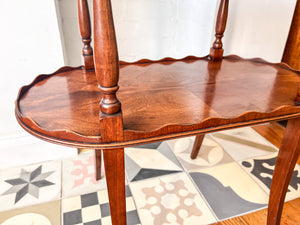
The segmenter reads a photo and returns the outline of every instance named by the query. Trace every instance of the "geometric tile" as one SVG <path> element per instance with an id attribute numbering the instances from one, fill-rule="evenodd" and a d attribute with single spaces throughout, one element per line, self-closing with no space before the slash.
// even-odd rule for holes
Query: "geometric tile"
<path id="1" fill-rule="evenodd" d="M 75 225 L 79 224 L 90 225 L 97 224 L 106 225 L 111 224 L 110 210 L 109 205 L 107 189 L 102 191 L 94 192 L 73 197 L 64 199 L 62 201 L 63 225 Z M 130 190 L 128 186 L 126 186 L 126 199 L 127 221 L 127 225 L 133 225 L 140 224 L 140 222 Z"/>
<path id="2" fill-rule="evenodd" d="M 171 224 L 190 224 L 188 225 L 209 224 L 216 221 L 206 204 L 187 175 L 184 172 L 173 174 L 135 182 L 129 184 L 135 201 L 142 224 L 152 225 Z"/>
<path id="3" fill-rule="evenodd" d="M 213 139 L 220 144 L 227 153 L 236 161 L 252 158 L 265 155 L 272 154 L 278 151 L 278 149 L 268 141 L 260 135 L 250 127 L 243 127 L 245 128 L 240 128 L 228 130 L 223 131 L 214 133 L 211 134 Z"/>
<path id="4" fill-rule="evenodd" d="M 61 161 L 54 161 L 22 167 L 9 169 L 0 171 L 0 211 L 2 211 L 23 206 L 31 205 L 53 200 L 56 200 L 60 198 L 61 180 Z"/>
<path id="5" fill-rule="evenodd" d="M 94 151 L 88 151 L 90 152 L 85 152 L 73 158 L 63 160 L 63 170 L 62 175 L 63 173 L 62 184 L 62 196 L 65 197 L 73 196 L 91 192 L 104 189 L 106 188 L 106 180 L 104 174 L 104 166 L 102 162 L 102 176 L 100 180 L 96 182 L 95 175 L 95 164 Z"/>
<path id="6" fill-rule="evenodd" d="M 163 142 L 159 145 L 157 145 L 157 149 L 137 148 L 125 148 L 125 166 L 126 174 L 130 182 L 137 181 L 141 180 L 160 176 L 175 173 L 182 171 L 182 167 L 178 161 L 170 148 L 166 142 Z"/>
<path id="7" fill-rule="evenodd" d="M 251 178 L 240 168 L 238 164 L 234 162 L 234 163 L 225 164 L 218 166 L 205 169 L 190 173 L 191 176 L 198 188 L 220 221 L 221 220 L 240 215 L 251 211 L 260 209 L 267 206 L 268 196 Z"/>
<path id="8" fill-rule="evenodd" d="M 222 164 L 232 162 L 234 161 L 224 150 L 221 146 L 212 139 L 210 134 L 206 134 L 202 144 L 198 155 L 195 159 L 191 159 L 190 156 L 195 140 L 195 136 L 172 140 L 168 141 L 168 144 L 171 148 L 184 168 L 188 171 L 190 171 L 205 168 Z"/>
<path id="9" fill-rule="evenodd" d="M 160 145 L 162 142 L 154 142 L 156 143 L 152 143 L 138 146 L 132 147 L 135 148 L 140 148 L 153 149 L 157 149 Z"/>
<path id="10" fill-rule="evenodd" d="M 277 153 L 274 154 L 241 161 L 239 162 L 241 166 L 268 194 L 270 193 L 270 188 L 273 174 L 277 157 Z M 288 189 L 286 197 L 286 201 L 287 201 L 300 197 L 300 166 L 296 164 Z"/>
<path id="11" fill-rule="evenodd" d="M 0 213 L 0 225 L 20 225 L 18 224 L 27 225 L 31 225 L 35 224 L 42 225 L 57 225 L 61 224 L 60 221 L 61 218 L 60 213 L 60 201 L 52 201 L 54 202 L 49 202 L 42 204 L 31 206 L 26 207 L 9 211 L 3 212 Z"/>

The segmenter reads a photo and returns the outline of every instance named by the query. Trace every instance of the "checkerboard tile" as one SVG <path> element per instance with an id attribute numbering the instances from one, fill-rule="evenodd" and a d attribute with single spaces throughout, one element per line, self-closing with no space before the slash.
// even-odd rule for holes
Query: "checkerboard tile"
<path id="1" fill-rule="evenodd" d="M 94 192 L 73 197 L 62 200 L 63 224 L 64 225 L 110 225 L 111 223 L 110 211 L 107 190 L 103 190 L 98 192 Z M 132 196 L 131 192 L 128 186 L 126 186 L 126 201 L 127 217 L 127 221 L 128 225 L 136 225 L 140 224 L 140 222 Z"/>

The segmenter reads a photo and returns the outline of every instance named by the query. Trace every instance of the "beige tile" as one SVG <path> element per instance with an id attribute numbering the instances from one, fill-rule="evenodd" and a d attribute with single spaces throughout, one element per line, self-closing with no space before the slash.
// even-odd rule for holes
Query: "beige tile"
<path id="1" fill-rule="evenodd" d="M 219 220 L 223 220 L 229 218 L 237 216 L 266 207 L 268 202 L 268 196 L 250 176 L 242 170 L 236 162 L 225 164 L 209 168 L 191 172 L 190 175 L 198 188 L 212 209 Z"/>
<path id="2" fill-rule="evenodd" d="M 0 224 L 3 225 L 30 225 L 34 224 L 43 225 L 59 225 L 61 224 L 60 219 L 61 219 L 60 212 L 60 201 L 53 201 L 55 202 L 51 202 L 27 207 L 13 210 L 0 213 Z"/>
<path id="3" fill-rule="evenodd" d="M 278 150 L 277 148 L 261 136 L 250 127 L 243 127 L 245 128 L 240 128 L 223 131 L 220 132 L 212 133 L 212 138 L 221 145 L 228 154 L 236 161 L 238 161 L 259 156 L 267 155 L 272 154 Z"/>
<path id="4" fill-rule="evenodd" d="M 95 205 L 91 206 L 82 208 L 82 216 L 83 222 L 88 222 L 90 221 L 99 220 L 100 217 L 101 219 L 101 213 L 99 205 Z"/>
<path id="5" fill-rule="evenodd" d="M 73 197 L 62 200 L 62 210 L 63 212 L 67 212 L 79 209 L 81 209 L 81 201 L 80 196 L 77 196 Z"/>
<path id="6" fill-rule="evenodd" d="M 188 177 L 185 173 L 181 173 L 135 182 L 130 184 L 131 190 L 136 203 L 141 221 L 142 224 L 152 225 L 171 224 L 187 224 L 191 225 L 196 224 L 209 224 L 215 222 L 215 219 L 204 201 L 201 197 Z"/>
<path id="7" fill-rule="evenodd" d="M 189 137 L 172 140 L 168 141 L 169 145 L 174 152 L 176 156 L 185 169 L 189 171 L 210 167 L 226 163 L 233 162 L 233 160 L 220 145 L 211 138 L 210 134 L 206 134 L 200 150 L 198 155 L 196 159 L 191 159 L 190 156 L 195 141 L 195 137 Z"/>
<path id="8" fill-rule="evenodd" d="M 242 198 L 248 201 L 262 204 L 266 204 L 268 201 L 268 197 L 258 184 L 253 180 L 251 178 L 248 174 L 243 171 L 237 163 L 233 162 L 233 163 L 226 164 L 215 167 L 210 168 L 201 170 L 198 171 L 212 176 L 222 183 L 224 187 L 228 187 L 232 188 L 234 192 Z"/>

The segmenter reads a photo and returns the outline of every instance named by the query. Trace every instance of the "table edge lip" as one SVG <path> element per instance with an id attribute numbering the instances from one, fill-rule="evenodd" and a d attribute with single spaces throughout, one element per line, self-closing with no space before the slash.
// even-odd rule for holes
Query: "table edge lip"
<path id="1" fill-rule="evenodd" d="M 18 122 L 24 130 L 36 137 L 49 142 L 63 145 L 71 147 L 86 148 L 105 149 L 121 147 L 128 147 L 146 144 L 155 142 L 162 141 L 184 137 L 191 136 L 203 133 L 208 133 L 215 132 L 223 130 L 232 129 L 247 126 L 251 126 L 271 122 L 295 118 L 300 117 L 300 112 L 284 115 L 273 117 L 234 123 L 200 129 L 189 130 L 180 132 L 177 132 L 143 138 L 138 139 L 126 140 L 126 136 L 124 141 L 120 142 L 102 143 L 101 140 L 101 136 L 95 136 L 93 141 L 97 142 L 87 142 L 87 136 L 80 135 L 75 132 L 62 130 L 58 132 L 64 133 L 68 133 L 77 137 L 82 137 L 86 141 L 81 141 L 77 139 L 79 141 L 65 139 L 56 137 L 52 135 L 48 135 L 37 131 L 24 122 L 18 115 L 17 110 L 15 110 L 15 114 Z M 127 132 L 133 132 L 143 134 L 147 133 L 151 133 L 153 131 L 147 132 L 139 132 L 128 130 L 123 130 L 124 134 Z M 174 125 L 183 127 L 186 126 L 193 126 L 191 125 Z M 53 134 L 57 132 L 53 131 L 55 132 L 48 132 Z M 161 130 L 160 127 L 157 131 Z"/>
<path id="2" fill-rule="evenodd" d="M 49 131 L 51 130 L 46 130 L 38 125 L 33 119 L 23 116 L 19 106 L 19 102 L 29 89 L 38 83 L 50 77 L 73 70 L 83 70 L 84 66 L 75 67 L 65 66 L 50 74 L 42 74 L 37 76 L 30 84 L 22 86 L 19 91 L 15 104 L 15 114 L 20 125 L 28 132 L 36 136 L 44 136 L 46 137 L 41 139 L 49 139 L 53 138 L 52 142 L 58 142 L 67 145 L 82 147 L 87 145 L 98 146 L 102 148 L 111 148 L 111 146 L 117 146 L 122 145 L 127 146 L 134 145 L 134 143 L 142 144 L 151 141 L 162 140 L 171 138 L 185 136 L 181 133 L 196 133 L 194 134 L 205 132 L 198 129 L 192 129 L 187 131 L 160 135 L 140 139 L 126 140 L 126 136 L 124 142 L 116 143 L 101 143 L 101 135 L 97 136 L 89 136 L 83 135 L 71 130 L 64 129 Z M 230 118 L 214 117 L 209 117 L 195 124 L 166 124 L 152 130 L 147 131 L 129 130 L 124 129 L 124 134 L 129 133 L 143 134 L 148 133 L 148 134 L 158 132 L 169 127 L 176 126 L 184 127 L 196 125 L 199 125 L 208 120 L 217 119 L 232 119 L 241 117 L 252 113 L 261 114 L 270 114 L 275 113 L 287 107 L 293 109 L 299 108 L 299 106 L 283 105 L 270 112 L 247 111 L 235 117 Z M 176 59 L 168 57 L 158 60 L 143 59 L 133 62 L 128 62 L 120 61 L 120 65 L 136 65 L 148 63 L 159 63 L 168 62 L 172 63 L 181 61 L 192 60 L 210 60 L 208 56 L 200 57 L 192 56 L 188 56 L 181 59 Z M 291 71 L 300 75 L 300 70 L 296 70 L 285 63 L 272 63 L 260 58 L 254 58 L 246 59 L 236 55 L 223 56 L 224 59 L 243 61 L 247 61 L 265 64 L 282 68 Z M 275 121 L 284 118 L 291 118 L 300 116 L 300 112 L 296 112 L 288 115 L 272 116 L 270 119 L 262 118 L 252 123 L 263 123 L 262 120 L 267 121 Z M 43 132 L 62 134 L 63 137 L 72 137 L 79 140 L 77 144 L 75 141 L 61 139 L 39 132 L 38 130 L 45 131 Z M 243 126 L 248 122 L 252 125 L 251 121 L 247 121 L 243 122 L 237 122 Z M 220 129 L 212 127 L 213 132 Z M 31 122 L 29 124 L 25 122 L 26 120 Z M 205 128 L 204 130 L 209 130 L 209 128 Z M 88 140 L 93 142 L 84 142 Z"/>

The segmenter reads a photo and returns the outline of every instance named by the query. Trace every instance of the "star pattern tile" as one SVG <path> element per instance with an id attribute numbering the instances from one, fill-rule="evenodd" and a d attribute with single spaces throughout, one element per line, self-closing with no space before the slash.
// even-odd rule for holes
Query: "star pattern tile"
<path id="1" fill-rule="evenodd" d="M 9 184 L 13 186 L 6 191 L 1 195 L 7 195 L 16 193 L 15 200 L 15 204 L 21 200 L 26 194 L 28 194 L 36 198 L 39 198 L 39 189 L 48 186 L 53 185 L 55 184 L 45 179 L 50 175 L 55 171 L 53 171 L 42 173 L 42 165 L 41 165 L 32 171 L 28 171 L 24 169 L 21 169 L 20 177 L 18 178 L 11 179 L 7 180 L 4 181 Z"/>

